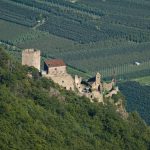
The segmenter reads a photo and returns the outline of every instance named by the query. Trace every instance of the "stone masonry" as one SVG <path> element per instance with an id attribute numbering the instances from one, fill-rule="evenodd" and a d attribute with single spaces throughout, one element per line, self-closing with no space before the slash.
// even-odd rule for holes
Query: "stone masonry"
<path id="1" fill-rule="evenodd" d="M 112 80 L 112 82 L 108 83 L 102 81 L 102 78 L 100 73 L 97 73 L 96 76 L 87 80 L 86 81 L 76 75 L 74 79 L 70 74 L 67 73 L 67 67 L 63 60 L 59 59 L 52 59 L 50 60 L 46 60 L 44 63 L 44 71 L 42 71 L 42 76 L 48 78 L 52 79 L 53 81 L 63 87 L 67 90 L 71 90 L 73 91 L 77 90 L 79 95 L 85 96 L 89 98 L 91 101 L 92 102 L 96 100 L 98 102 L 104 102 L 104 97 L 108 98 L 113 96 L 113 95 L 118 93 L 119 89 L 115 85 L 115 80 Z M 40 71 L 40 52 L 39 50 L 31 49 L 25 49 L 22 53 L 22 65 L 26 65 L 35 67 L 36 68 Z"/>
<path id="2" fill-rule="evenodd" d="M 40 71 L 40 60 L 41 62 L 40 57 L 40 50 L 30 49 L 26 49 L 22 51 L 22 65 L 32 66 L 36 68 Z"/>
<path id="3" fill-rule="evenodd" d="M 67 90 L 70 90 L 74 91 L 74 80 L 71 75 L 67 73 L 66 66 L 66 65 L 63 60 L 55 59 L 51 60 L 46 60 L 44 63 L 44 71 L 47 73 L 44 75 L 42 75 L 48 78 L 50 78 L 56 83 L 63 87 Z"/>

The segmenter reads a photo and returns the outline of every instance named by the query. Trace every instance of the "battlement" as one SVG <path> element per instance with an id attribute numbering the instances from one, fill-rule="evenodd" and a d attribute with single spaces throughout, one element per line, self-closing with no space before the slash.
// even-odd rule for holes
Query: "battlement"
<path id="1" fill-rule="evenodd" d="M 26 49 L 22 51 L 22 54 L 29 54 L 33 53 L 36 54 L 36 53 L 40 54 L 40 50 L 34 49 Z"/>

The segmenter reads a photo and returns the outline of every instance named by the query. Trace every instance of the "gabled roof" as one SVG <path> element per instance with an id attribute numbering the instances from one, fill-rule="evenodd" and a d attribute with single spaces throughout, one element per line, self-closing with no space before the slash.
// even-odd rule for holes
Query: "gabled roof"
<path id="1" fill-rule="evenodd" d="M 63 60 L 59 59 L 53 59 L 51 60 L 46 60 L 45 63 L 48 67 L 53 67 L 66 66 L 66 65 Z"/>

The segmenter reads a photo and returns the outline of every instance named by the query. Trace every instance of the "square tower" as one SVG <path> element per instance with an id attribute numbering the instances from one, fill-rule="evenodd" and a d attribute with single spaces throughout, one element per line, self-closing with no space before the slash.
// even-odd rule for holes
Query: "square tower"
<path id="1" fill-rule="evenodd" d="M 40 60 L 41 62 L 40 54 L 40 50 L 32 49 L 26 49 L 22 51 L 22 65 L 32 66 L 36 68 L 40 71 Z"/>

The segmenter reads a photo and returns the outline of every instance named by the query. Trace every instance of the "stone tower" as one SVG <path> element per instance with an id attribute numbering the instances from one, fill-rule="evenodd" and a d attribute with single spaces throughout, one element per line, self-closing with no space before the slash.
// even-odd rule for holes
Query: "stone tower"
<path id="1" fill-rule="evenodd" d="M 41 62 L 40 55 L 40 50 L 30 49 L 26 49 L 22 51 L 22 65 L 32 66 L 36 68 L 40 71 L 40 60 Z"/>
<path id="2" fill-rule="evenodd" d="M 101 77 L 100 73 L 97 73 L 96 76 L 96 80 L 95 81 L 97 85 L 100 85 L 101 83 Z"/>

